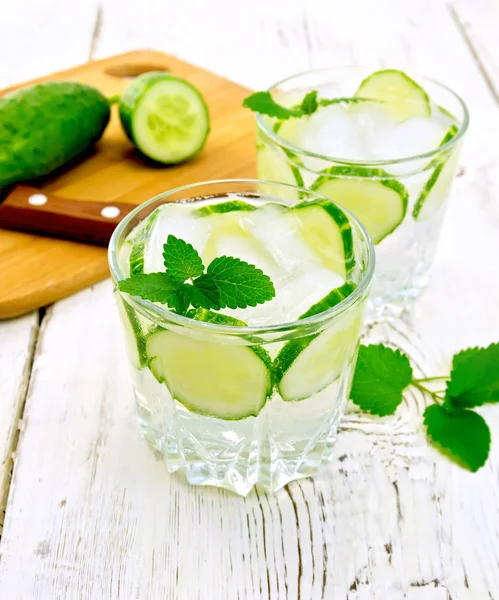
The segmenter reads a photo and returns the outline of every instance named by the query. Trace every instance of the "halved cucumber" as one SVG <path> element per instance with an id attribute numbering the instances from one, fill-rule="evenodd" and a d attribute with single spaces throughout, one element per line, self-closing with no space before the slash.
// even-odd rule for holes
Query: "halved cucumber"
<path id="1" fill-rule="evenodd" d="M 355 264 L 353 252 L 353 236 L 349 219 L 341 209 L 328 200 L 316 200 L 308 202 L 303 202 L 294 206 L 290 213 L 298 220 L 300 234 L 307 244 L 311 248 L 320 256 L 326 267 L 338 273 L 345 279 Z"/>
<path id="2" fill-rule="evenodd" d="M 258 415 L 272 392 L 272 362 L 266 350 L 260 346 L 225 344 L 196 339 L 187 335 L 181 335 L 164 329 L 151 334 L 146 340 L 146 351 L 151 371 L 159 382 L 165 383 L 173 397 L 192 412 L 226 420 L 237 420 Z M 229 318 L 219 314 L 218 318 L 229 324 Z"/>
<path id="3" fill-rule="evenodd" d="M 142 328 L 135 312 L 121 297 L 117 292 L 115 296 L 120 317 L 123 328 L 125 340 L 125 344 L 127 355 L 132 366 L 139 369 L 146 365 L 145 339 L 143 333 Z"/>
<path id="4" fill-rule="evenodd" d="M 355 311 L 340 318 L 338 324 L 333 324 L 319 334 L 311 335 L 291 340 L 284 345 L 274 361 L 274 378 L 283 401 L 297 401 L 305 399 L 319 392 L 336 379 L 341 373 L 347 360 L 359 338 L 360 328 L 363 323 Z M 305 318 L 326 310 L 338 304 L 354 291 L 356 285 L 351 282 L 347 282 L 341 286 L 333 290 L 322 300 L 307 311 L 301 318 Z"/>
<path id="5" fill-rule="evenodd" d="M 325 170 L 312 184 L 311 189 L 329 197 L 352 212 L 364 225 L 375 244 L 379 243 L 402 223 L 406 213 L 409 195 L 405 187 L 398 181 L 393 179 L 384 170 L 359 167 L 344 167 L 336 166 Z"/>
<path id="6" fill-rule="evenodd" d="M 204 217 L 216 214 L 221 214 L 236 211 L 243 211 L 247 212 L 256 210 L 257 207 L 248 203 L 238 200 L 233 200 L 225 202 L 210 204 L 197 209 L 193 213 L 193 215 L 199 217 Z"/>
<path id="7" fill-rule="evenodd" d="M 363 80 L 355 94 L 356 97 L 362 97 L 379 100 L 385 103 L 399 123 L 414 117 L 429 117 L 431 113 L 430 99 L 422 87 L 406 74 L 398 70 L 388 69 L 375 72 Z"/>
<path id="8" fill-rule="evenodd" d="M 166 164 L 177 163 L 192 157 L 200 151 L 205 144 L 210 128 L 210 121 L 207 106 L 200 92 L 187 81 L 163 72 L 150 72 L 137 77 L 121 97 L 119 110 L 122 124 L 126 134 L 142 153 L 154 160 Z"/>
<path id="9" fill-rule="evenodd" d="M 298 167 L 290 163 L 289 157 L 283 149 L 277 146 L 270 147 L 268 144 L 257 143 L 257 175 L 259 179 L 293 185 L 303 187 L 304 183 L 301 173 Z M 294 201 L 301 199 L 299 191 L 288 188 L 285 193 L 285 200 Z M 262 193 L 266 193 L 272 196 L 278 196 L 278 188 L 262 184 L 258 187 Z"/>
<path id="10" fill-rule="evenodd" d="M 420 221 L 425 220 L 437 211 L 444 202 L 448 194 L 454 178 L 459 156 L 459 152 L 453 151 L 446 158 L 437 164 L 417 199 L 412 212 L 413 218 Z M 442 146 L 455 137 L 459 130 L 456 125 L 452 125 L 447 131 L 439 146 Z"/>

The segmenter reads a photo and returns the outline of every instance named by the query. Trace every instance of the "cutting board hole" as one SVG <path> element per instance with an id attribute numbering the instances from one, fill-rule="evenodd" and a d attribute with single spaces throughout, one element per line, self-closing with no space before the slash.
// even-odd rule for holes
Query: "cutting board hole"
<path id="1" fill-rule="evenodd" d="M 127 64 L 111 66 L 105 69 L 105 73 L 114 77 L 130 79 L 134 78 L 144 73 L 152 71 L 156 71 L 169 72 L 169 70 L 165 67 L 150 63 L 150 64 L 142 63 L 144 64 Z"/>

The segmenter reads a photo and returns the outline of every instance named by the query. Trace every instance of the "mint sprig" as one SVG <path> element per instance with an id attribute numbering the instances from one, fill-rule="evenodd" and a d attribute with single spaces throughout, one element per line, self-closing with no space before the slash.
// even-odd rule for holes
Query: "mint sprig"
<path id="1" fill-rule="evenodd" d="M 369 101 L 380 102 L 369 98 L 355 97 L 340 97 L 329 99 L 318 99 L 318 93 L 315 89 L 306 94 L 301 103 L 292 107 L 286 107 L 276 102 L 268 91 L 261 91 L 250 95 L 243 100 L 243 107 L 248 108 L 254 112 L 282 120 L 286 120 L 292 118 L 300 118 L 315 113 L 320 106 L 324 107 L 330 105 L 343 103 L 352 104 Z"/>
<path id="2" fill-rule="evenodd" d="M 381 416 L 394 413 L 402 401 L 404 392 L 409 385 L 417 388 L 434 401 L 424 410 L 424 423 L 430 442 L 450 458 L 473 473 L 484 465 L 488 457 L 490 446 L 490 431 L 484 419 L 470 408 L 486 403 L 499 401 L 499 344 L 492 344 L 486 348 L 473 348 L 461 351 L 453 357 L 453 365 L 450 376 L 415 379 L 407 355 L 382 345 L 361 346 L 352 385 L 351 400 L 362 409 Z M 431 381 L 447 382 L 445 390 L 433 392 L 426 384 Z"/>
<path id="3" fill-rule="evenodd" d="M 133 274 L 128 278 L 118 282 L 117 287 L 121 292 L 166 305 L 177 313 L 185 315 L 191 306 L 196 309 L 219 310 L 223 308 L 244 308 L 261 304 L 272 299 L 275 295 L 275 289 L 269 277 L 256 267 L 237 258 L 226 256 L 215 258 L 205 270 L 201 257 L 192 245 L 170 234 L 163 249 L 165 272 Z"/>

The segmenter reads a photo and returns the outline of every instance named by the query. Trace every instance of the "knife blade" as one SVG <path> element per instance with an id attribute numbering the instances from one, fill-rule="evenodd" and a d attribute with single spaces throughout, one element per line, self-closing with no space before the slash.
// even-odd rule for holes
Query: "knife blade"
<path id="1" fill-rule="evenodd" d="M 0 197 L 0 228 L 9 229 L 58 237 L 99 245 L 107 246 L 116 225 L 137 206 L 118 202 L 106 203 L 65 198 L 52 193 L 48 193 L 34 187 L 23 185 L 17 185 L 9 191 L 2 202 Z"/>

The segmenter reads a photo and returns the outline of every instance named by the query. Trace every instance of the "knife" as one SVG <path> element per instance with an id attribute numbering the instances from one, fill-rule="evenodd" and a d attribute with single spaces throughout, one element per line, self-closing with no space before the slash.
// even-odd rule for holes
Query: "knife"
<path id="1" fill-rule="evenodd" d="M 4 199 L 2 203 L 0 196 L 0 228 L 9 229 L 58 237 L 99 245 L 106 246 L 117 224 L 130 212 L 137 206 L 118 202 L 109 202 L 103 203 L 92 201 L 85 201 L 66 198 L 25 185 L 16 185 L 13 189 L 3 190 Z"/>

